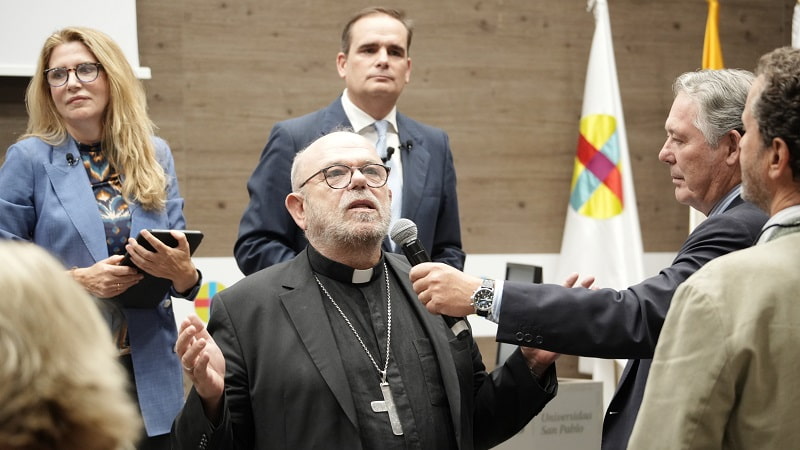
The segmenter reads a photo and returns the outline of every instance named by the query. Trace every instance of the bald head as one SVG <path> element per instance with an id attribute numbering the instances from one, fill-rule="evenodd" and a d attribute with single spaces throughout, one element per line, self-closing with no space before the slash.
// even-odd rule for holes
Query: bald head
<path id="1" fill-rule="evenodd" d="M 292 190 L 296 192 L 300 189 L 300 185 L 316 172 L 333 164 L 342 163 L 345 158 L 357 157 L 364 158 L 372 163 L 382 163 L 373 144 L 361 135 L 350 131 L 338 131 L 323 136 L 314 141 L 307 147 L 296 154 L 291 171 Z"/>
<path id="2" fill-rule="evenodd" d="M 293 192 L 287 195 L 285 204 L 299 228 L 303 230 L 309 243 L 322 254 L 335 261 L 357 268 L 372 267 L 380 259 L 382 242 L 386 237 L 391 216 L 391 194 L 386 183 L 387 173 L 372 143 L 358 134 L 351 132 L 335 132 L 320 138 L 296 155 L 292 168 L 292 180 Z"/>

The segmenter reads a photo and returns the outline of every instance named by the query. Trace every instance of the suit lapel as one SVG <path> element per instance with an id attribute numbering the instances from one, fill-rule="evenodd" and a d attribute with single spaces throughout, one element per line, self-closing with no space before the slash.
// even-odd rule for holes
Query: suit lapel
<path id="1" fill-rule="evenodd" d="M 450 346 L 450 339 L 456 339 L 441 317 L 430 313 L 421 303 L 412 288 L 409 279 L 409 269 L 405 262 L 399 263 L 396 255 L 387 255 L 386 260 L 401 282 L 401 287 L 412 308 L 420 319 L 423 327 L 431 342 L 436 354 L 443 383 L 450 407 L 453 425 L 457 442 L 461 442 L 461 388 L 458 375 Z"/>
<path id="2" fill-rule="evenodd" d="M 97 211 L 97 202 L 94 196 L 76 145 L 71 138 L 65 143 L 52 149 L 52 162 L 47 162 L 43 164 L 54 190 L 65 212 L 73 224 L 81 240 L 95 261 L 99 261 L 108 257 L 104 226 Z M 67 162 L 67 153 L 72 153 L 78 164 L 71 166 Z"/>
<path id="3" fill-rule="evenodd" d="M 325 110 L 322 122 L 320 128 L 319 136 L 312 139 L 312 141 L 319 137 L 328 134 L 334 130 L 343 127 L 347 127 L 352 128 L 352 125 L 344 111 L 341 101 L 341 97 L 337 97 Z"/>
<path id="4" fill-rule="evenodd" d="M 639 365 L 640 360 L 636 359 L 629 359 L 626 364 L 620 377 L 620 380 L 623 380 L 623 382 L 618 384 L 617 391 L 618 392 L 624 383 L 624 380 L 627 380 L 630 376 L 633 380 Z"/>
<path id="5" fill-rule="evenodd" d="M 744 201 L 741 197 L 741 195 L 737 195 L 730 203 L 727 207 L 723 212 L 726 212 L 739 205 L 743 203 Z"/>
<path id="6" fill-rule="evenodd" d="M 401 154 L 403 169 L 403 203 L 401 209 L 404 217 L 414 220 L 417 216 L 417 212 L 422 200 L 423 189 L 425 185 L 429 171 L 428 166 L 430 159 L 430 152 L 422 138 L 422 134 L 415 124 L 405 116 L 398 112 L 397 117 L 399 132 L 399 139 L 401 143 Z M 411 143 L 410 149 L 407 143 Z"/>
<path id="7" fill-rule="evenodd" d="M 53 163 L 44 163 L 44 168 L 47 173 L 56 195 L 76 229 L 78 235 L 96 262 L 108 257 L 108 248 L 105 239 L 105 231 L 103 222 L 97 210 L 97 202 L 86 174 L 78 149 L 73 140 L 69 140 L 65 144 L 53 148 Z M 133 238 L 141 229 L 150 228 L 164 228 L 169 225 L 163 219 L 164 215 L 149 213 L 142 209 L 138 203 L 127 203 L 131 217 L 131 232 Z M 66 156 L 68 153 L 72 153 L 79 163 L 73 166 L 68 165 Z"/>
<path id="8" fill-rule="evenodd" d="M 292 262 L 285 272 L 293 274 L 285 284 L 289 291 L 279 296 L 302 342 L 321 375 L 352 423 L 357 428 L 356 414 L 349 385 L 343 365 L 341 356 L 336 347 L 333 331 L 323 305 L 323 300 L 316 284 L 308 281 L 313 279 L 305 249 Z"/>
<path id="9" fill-rule="evenodd" d="M 128 206 L 131 218 L 131 237 L 135 237 L 143 229 L 158 229 L 171 228 L 172 226 L 164 216 L 158 213 L 148 212 L 137 203 L 128 203 Z"/>

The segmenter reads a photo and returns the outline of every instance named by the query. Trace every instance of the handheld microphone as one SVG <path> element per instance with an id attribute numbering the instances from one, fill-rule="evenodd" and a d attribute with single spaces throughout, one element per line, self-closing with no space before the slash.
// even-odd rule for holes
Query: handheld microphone
<path id="1" fill-rule="evenodd" d="M 432 262 L 426 250 L 418 238 L 418 233 L 416 224 L 412 221 L 405 218 L 400 218 L 393 226 L 390 233 L 391 238 L 402 250 L 404 254 L 412 266 L 426 262 Z M 469 329 L 464 318 L 459 318 L 443 315 L 441 315 L 454 334 L 460 339 L 464 336 L 469 333 Z"/>
<path id="2" fill-rule="evenodd" d="M 66 159 L 67 163 L 69 166 L 73 166 L 77 164 L 78 162 L 72 153 L 67 153 L 66 155 Z"/>

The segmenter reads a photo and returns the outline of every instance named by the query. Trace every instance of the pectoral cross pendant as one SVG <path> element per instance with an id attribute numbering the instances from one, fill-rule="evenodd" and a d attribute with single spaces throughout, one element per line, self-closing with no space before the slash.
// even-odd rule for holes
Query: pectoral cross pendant
<path id="1" fill-rule="evenodd" d="M 402 425 L 399 418 L 388 382 L 381 382 L 380 385 L 384 400 L 382 401 L 372 401 L 371 404 L 372 410 L 377 413 L 384 412 L 388 412 L 389 418 L 394 436 L 395 435 L 403 435 Z"/>

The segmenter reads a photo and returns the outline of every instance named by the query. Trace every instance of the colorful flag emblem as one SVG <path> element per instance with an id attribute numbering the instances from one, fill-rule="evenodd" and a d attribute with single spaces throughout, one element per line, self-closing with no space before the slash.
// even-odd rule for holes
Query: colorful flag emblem
<path id="1" fill-rule="evenodd" d="M 613 116 L 605 114 L 596 114 L 582 118 L 580 124 L 580 136 L 575 161 L 571 190 L 570 205 L 578 214 L 597 219 L 606 219 L 622 213 L 624 205 L 620 167 L 621 163 L 619 142 L 617 132 L 617 121 Z"/>
<path id="2" fill-rule="evenodd" d="M 589 2 L 595 17 L 595 28 L 587 70 L 578 143 L 575 155 L 570 197 L 556 278 L 561 281 L 573 272 L 595 276 L 599 286 L 623 289 L 643 279 L 643 254 L 636 201 L 632 177 L 608 11 L 606 0 L 594 0 Z"/>
<path id="3" fill-rule="evenodd" d="M 217 282 L 209 282 L 202 285 L 194 301 L 195 312 L 202 321 L 206 323 L 209 321 L 210 309 L 213 297 L 219 292 L 225 288 L 225 286 Z"/>

